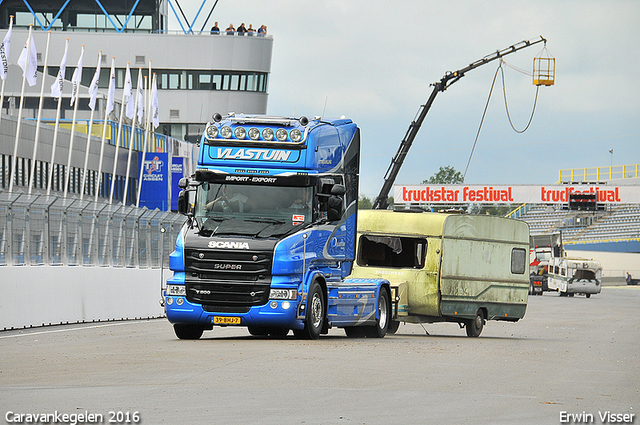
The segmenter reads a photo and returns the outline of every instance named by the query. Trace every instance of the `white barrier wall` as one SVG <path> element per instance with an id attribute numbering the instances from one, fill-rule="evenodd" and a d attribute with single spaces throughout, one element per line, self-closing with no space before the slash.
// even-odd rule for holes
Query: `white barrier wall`
<path id="1" fill-rule="evenodd" d="M 59 324 L 146 318 L 155 318 L 164 316 L 164 311 L 158 302 L 161 298 L 160 289 L 161 269 L 138 269 L 134 268 L 42 266 L 32 267 L 23 267 L 0 267 L 0 330 Z M 168 277 L 165 269 L 164 278 Z"/>

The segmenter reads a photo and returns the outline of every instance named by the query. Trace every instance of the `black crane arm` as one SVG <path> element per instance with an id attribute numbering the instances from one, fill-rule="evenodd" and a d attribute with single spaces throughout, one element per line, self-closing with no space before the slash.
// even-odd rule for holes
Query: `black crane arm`
<path id="1" fill-rule="evenodd" d="M 438 82 L 431 84 L 433 90 L 429 98 L 425 104 L 420 106 L 415 119 L 411 123 L 385 175 L 384 182 L 380 192 L 373 204 L 373 209 L 386 209 L 388 196 L 408 152 L 422 124 L 438 93 L 447 89 L 450 85 L 454 83 L 464 76 L 467 72 L 492 61 L 522 49 L 536 44 L 542 42 L 548 41 L 541 36 L 539 40 L 525 41 L 520 42 L 502 50 L 497 51 L 480 59 L 461 69 L 454 72 L 447 72 Z"/>

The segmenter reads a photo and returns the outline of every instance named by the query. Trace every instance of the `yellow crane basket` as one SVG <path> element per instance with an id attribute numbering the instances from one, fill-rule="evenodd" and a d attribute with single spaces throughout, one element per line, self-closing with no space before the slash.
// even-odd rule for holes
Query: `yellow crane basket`
<path id="1" fill-rule="evenodd" d="M 551 86 L 554 84 L 555 76 L 555 60 L 548 51 L 545 46 L 539 57 L 535 57 L 533 63 L 533 84 L 539 86 Z M 545 51 L 549 57 L 541 57 Z"/>

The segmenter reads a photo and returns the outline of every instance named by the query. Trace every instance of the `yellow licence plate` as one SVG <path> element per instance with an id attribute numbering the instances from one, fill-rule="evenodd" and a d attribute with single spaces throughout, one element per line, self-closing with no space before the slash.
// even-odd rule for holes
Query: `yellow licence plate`
<path id="1" fill-rule="evenodd" d="M 239 317 L 232 317 L 214 316 L 213 321 L 214 324 L 236 325 L 242 324 L 241 323 L 241 318 Z"/>

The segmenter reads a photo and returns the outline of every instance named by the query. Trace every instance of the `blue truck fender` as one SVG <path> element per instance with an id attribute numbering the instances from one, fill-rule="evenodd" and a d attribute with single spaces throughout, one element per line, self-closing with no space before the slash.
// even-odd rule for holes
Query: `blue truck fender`
<path id="1" fill-rule="evenodd" d="M 314 281 L 318 281 L 323 291 L 325 307 L 325 310 L 328 303 L 328 297 L 327 286 L 326 281 L 322 272 L 318 270 L 309 270 L 306 274 L 304 279 L 300 286 L 300 292 L 301 300 L 298 306 L 297 316 L 296 318 L 300 320 L 306 320 L 306 308 L 308 292 L 311 285 Z"/>

